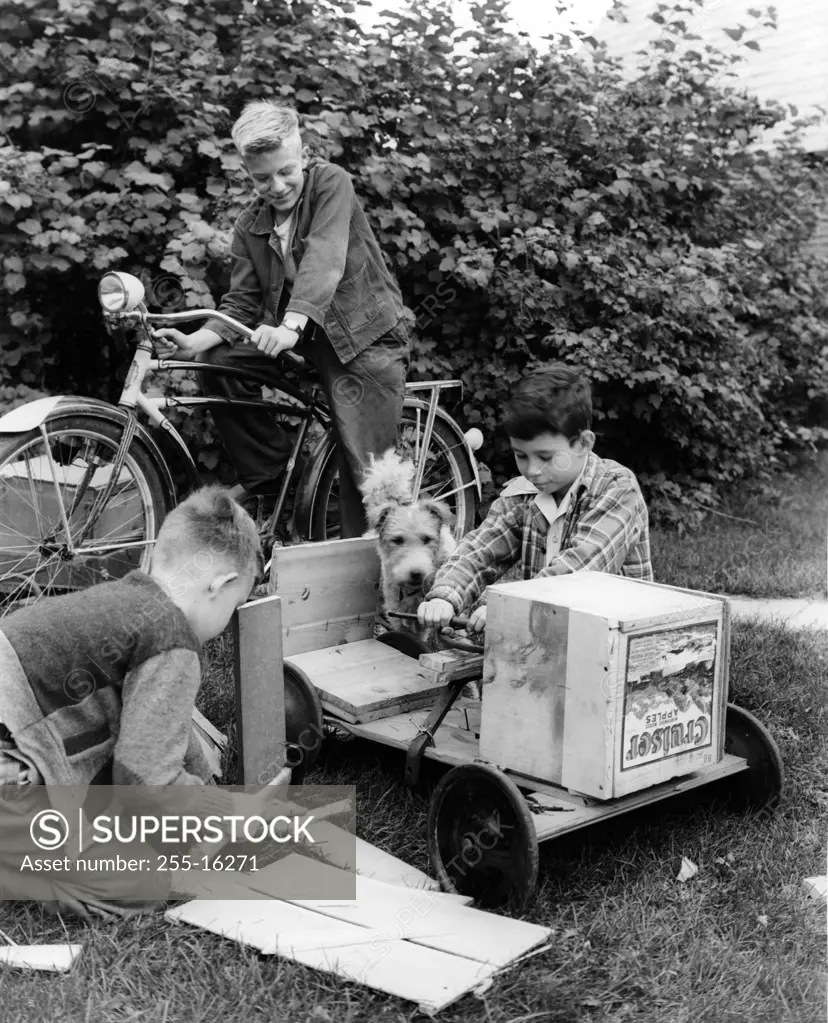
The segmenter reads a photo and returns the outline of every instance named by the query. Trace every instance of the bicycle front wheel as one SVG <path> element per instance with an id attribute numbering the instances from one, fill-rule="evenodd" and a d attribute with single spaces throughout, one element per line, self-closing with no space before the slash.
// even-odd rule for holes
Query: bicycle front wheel
<path id="1" fill-rule="evenodd" d="M 419 457 L 426 458 L 419 497 L 445 501 L 453 511 L 455 518 L 455 534 L 458 539 L 475 526 L 479 500 L 470 453 L 462 432 L 442 419 L 436 417 L 428 450 L 422 451 L 427 414 L 427 405 L 409 397 L 405 402 L 398 430 L 397 449 L 401 455 L 416 462 Z M 329 437 L 320 454 L 318 465 L 310 486 L 305 514 L 297 519 L 297 525 L 303 524 L 309 540 L 318 541 L 339 538 L 339 485 L 337 447 Z"/>
<path id="2" fill-rule="evenodd" d="M 134 440 L 104 508 L 98 498 L 112 474 L 123 428 L 94 416 L 72 415 L 46 422 L 47 441 L 39 430 L 0 437 L 0 617 L 24 603 L 30 603 L 45 596 L 74 591 L 93 584 L 122 577 L 133 569 L 148 570 L 157 530 L 173 503 L 149 454 L 138 439 Z"/>

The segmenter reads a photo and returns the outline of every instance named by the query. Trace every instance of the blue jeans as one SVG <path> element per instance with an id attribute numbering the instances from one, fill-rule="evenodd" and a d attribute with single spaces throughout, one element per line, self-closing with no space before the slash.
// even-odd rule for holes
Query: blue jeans
<path id="1" fill-rule="evenodd" d="M 361 493 L 358 488 L 372 453 L 379 455 L 396 444 L 397 428 L 400 419 L 410 356 L 407 331 L 401 323 L 347 363 L 341 363 L 324 331 L 316 326 L 295 350 L 313 364 L 319 375 L 331 414 L 339 454 L 341 537 L 361 537 L 367 528 Z M 292 448 L 291 438 L 268 412 L 241 409 L 235 412 L 213 411 L 214 421 L 241 484 L 247 489 L 281 478 Z M 278 388 L 283 371 L 279 359 L 275 360 L 246 343 L 221 344 L 202 355 L 201 360 L 217 367 L 242 366 L 256 371 L 266 386 Z M 261 397 L 261 384 L 203 371 L 198 373 L 202 393 L 233 399 Z"/>

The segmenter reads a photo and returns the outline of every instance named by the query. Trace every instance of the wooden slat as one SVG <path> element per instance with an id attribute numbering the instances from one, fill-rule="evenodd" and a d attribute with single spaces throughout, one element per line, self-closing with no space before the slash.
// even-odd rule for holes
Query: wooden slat
<path id="1" fill-rule="evenodd" d="M 344 869 L 355 870 L 357 874 L 392 885 L 415 889 L 439 890 L 439 884 L 422 871 L 359 838 L 352 839 L 353 845 L 344 838 L 341 830 L 329 822 L 322 822 L 314 825 L 313 833 L 315 840 L 314 850 L 330 865 Z M 353 848 L 353 857 L 345 850 Z"/>
<path id="2" fill-rule="evenodd" d="M 244 604 L 233 617 L 235 681 L 239 784 L 262 785 L 270 781 L 285 764 L 285 715 L 282 673 L 282 656 L 281 599 L 277 596 L 270 596 Z"/>
<path id="3" fill-rule="evenodd" d="M 550 932 L 547 928 L 459 905 L 445 903 L 438 895 L 381 885 L 368 878 L 357 876 L 355 899 L 296 899 L 287 897 L 287 901 L 326 915 L 336 920 L 382 930 L 387 938 L 403 940 L 485 963 L 502 967 L 548 939 Z M 252 875 L 247 883 L 265 894 L 275 885 L 281 892 L 287 888 L 286 878 L 303 878 L 302 891 L 311 890 L 316 885 L 333 890 L 342 872 L 325 864 L 294 854 L 273 863 Z"/>
<path id="4" fill-rule="evenodd" d="M 744 771 L 746 763 L 743 759 L 726 754 L 722 760 L 691 775 L 663 783 L 608 802 L 574 808 L 573 812 L 550 811 L 533 817 L 539 841 L 557 837 L 599 821 L 620 815 L 642 806 L 648 805 L 701 786 Z"/>
<path id="5" fill-rule="evenodd" d="M 408 941 L 390 939 L 381 931 L 348 923 L 332 924 L 330 917 L 283 901 L 265 899 L 260 901 L 194 901 L 168 911 L 166 918 L 174 922 L 183 922 L 258 948 L 266 954 L 277 954 L 308 966 L 416 1003 L 427 1013 L 437 1013 L 492 977 L 496 968 L 471 959 L 439 951 Z"/>
<path id="6" fill-rule="evenodd" d="M 425 724 L 430 709 L 422 709 L 379 720 L 362 723 L 353 723 L 331 719 L 333 723 L 354 735 L 404 750 L 419 733 L 417 728 Z M 436 746 L 427 746 L 424 756 L 454 766 L 470 762 L 479 757 L 479 743 L 474 732 L 458 725 L 447 724 L 445 720 L 435 734 Z"/>
<path id="7" fill-rule="evenodd" d="M 288 658 L 290 663 L 302 669 L 317 689 L 324 708 L 347 721 L 369 721 L 414 709 L 432 705 L 445 688 L 445 683 L 429 681 L 420 674 L 417 661 L 374 639 L 299 654 Z"/>
<path id="8" fill-rule="evenodd" d="M 446 684 L 452 681 L 479 679 L 483 672 L 483 653 L 477 654 L 461 651 L 445 651 L 436 653 L 420 655 L 419 662 L 420 673 L 431 682 Z"/>
<path id="9" fill-rule="evenodd" d="M 285 629 L 285 656 L 309 649 L 308 642 L 318 640 L 319 647 L 334 645 L 326 631 L 328 622 L 373 623 L 379 591 L 380 569 L 376 541 L 368 538 L 349 539 L 298 545 L 273 549 L 269 589 L 283 600 L 282 610 Z"/>
<path id="10" fill-rule="evenodd" d="M 372 638 L 374 629 L 374 614 L 370 616 L 347 616 L 336 619 L 331 618 L 296 626 L 287 625 L 283 631 L 283 644 L 285 656 L 292 657 L 296 655 L 329 647 L 366 640 Z"/>

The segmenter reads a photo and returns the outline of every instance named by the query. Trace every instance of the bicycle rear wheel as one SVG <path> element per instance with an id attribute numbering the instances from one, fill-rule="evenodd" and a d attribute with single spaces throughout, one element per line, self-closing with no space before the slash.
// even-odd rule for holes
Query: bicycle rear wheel
<path id="1" fill-rule="evenodd" d="M 120 578 L 135 568 L 147 571 L 159 526 L 174 502 L 140 440 L 134 440 L 108 500 L 85 539 L 79 540 L 97 497 L 110 478 L 123 428 L 93 416 L 74 415 L 51 420 L 46 424 L 48 444 L 39 430 L 0 437 L 0 618 L 22 604 L 51 595 L 73 591 L 104 581 Z"/>
<path id="2" fill-rule="evenodd" d="M 429 450 L 425 454 L 426 462 L 419 496 L 445 501 L 453 510 L 455 517 L 455 534 L 458 539 L 475 526 L 479 500 L 470 453 L 462 432 L 443 419 L 435 418 Z M 313 542 L 339 538 L 338 460 L 336 446 L 330 434 L 324 443 L 312 475 L 304 489 L 301 513 L 297 515 L 297 528 Z M 415 460 L 421 452 L 428 407 L 419 400 L 410 398 L 405 401 L 398 432 L 397 448 L 401 455 Z"/>

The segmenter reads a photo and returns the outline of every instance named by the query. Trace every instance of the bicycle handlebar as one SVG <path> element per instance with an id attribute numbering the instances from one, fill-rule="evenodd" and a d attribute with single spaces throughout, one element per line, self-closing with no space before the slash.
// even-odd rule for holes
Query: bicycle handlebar
<path id="1" fill-rule="evenodd" d="M 176 323 L 189 322 L 193 320 L 208 318 L 220 320 L 239 332 L 249 341 L 254 331 L 228 315 L 216 310 L 196 309 L 198 310 L 185 311 L 174 313 L 148 313 L 132 312 L 120 314 L 131 319 L 141 319 L 158 324 L 169 322 Z M 305 366 L 305 359 L 289 349 L 280 353 L 281 356 L 298 366 Z"/>

